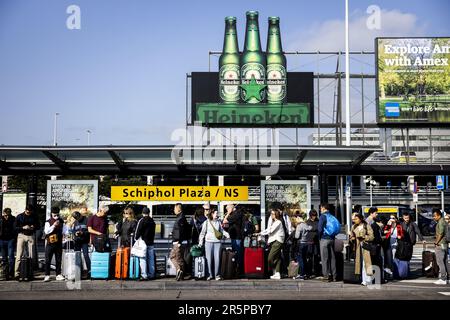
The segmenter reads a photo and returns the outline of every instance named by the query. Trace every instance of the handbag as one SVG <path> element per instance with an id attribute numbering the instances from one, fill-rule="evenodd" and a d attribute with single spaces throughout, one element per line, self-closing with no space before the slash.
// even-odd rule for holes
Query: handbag
<path id="1" fill-rule="evenodd" d="M 145 258 L 147 255 L 147 246 L 144 240 L 143 240 L 141 236 L 140 238 L 136 240 L 131 249 L 131 255 L 137 257 L 141 258 Z M 136 230 L 138 230 L 139 224 L 139 222 L 140 224 L 142 220 L 143 219 L 139 220 Z"/>
<path id="2" fill-rule="evenodd" d="M 366 242 L 362 242 L 362 248 L 370 252 L 371 255 L 374 256 L 377 254 L 377 246 L 374 244 Z"/>
<path id="3" fill-rule="evenodd" d="M 58 236 L 57 234 L 53 234 L 49 236 L 48 237 L 48 242 L 52 244 L 58 242 Z"/>
<path id="4" fill-rule="evenodd" d="M 209 222 L 210 222 L 212 229 L 213 227 L 215 237 L 219 240 L 221 240 L 223 237 L 223 233 L 216 229 L 215 228 L 212 223 L 210 219 Z"/>

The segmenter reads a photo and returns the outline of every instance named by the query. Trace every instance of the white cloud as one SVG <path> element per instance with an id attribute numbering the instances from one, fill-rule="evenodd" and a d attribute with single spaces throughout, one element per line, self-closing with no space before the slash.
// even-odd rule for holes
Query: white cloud
<path id="1" fill-rule="evenodd" d="M 415 15 L 410 13 L 403 13 L 397 10 L 381 10 L 381 28 L 378 30 L 371 30 L 367 28 L 366 22 L 369 15 L 360 11 L 356 11 L 351 15 L 349 23 L 350 50 L 359 51 L 363 50 L 368 51 L 374 50 L 374 38 L 382 36 L 404 37 L 413 36 L 421 36 L 425 34 L 425 25 L 420 23 Z M 344 19 L 340 20 L 330 20 L 314 24 L 309 29 L 297 32 L 292 36 L 287 39 L 286 51 L 333 51 L 344 50 L 345 43 L 344 26 Z"/>

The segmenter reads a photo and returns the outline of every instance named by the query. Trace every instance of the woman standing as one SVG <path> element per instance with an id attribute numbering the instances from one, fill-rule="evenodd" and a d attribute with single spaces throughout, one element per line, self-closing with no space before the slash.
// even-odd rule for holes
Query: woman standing
<path id="1" fill-rule="evenodd" d="M 119 237 L 119 243 L 124 247 L 131 247 L 131 235 L 135 233 L 137 222 L 135 218 L 134 209 L 130 206 L 128 206 L 124 209 L 123 218 L 117 225 L 117 230 L 115 234 Z"/>
<path id="2" fill-rule="evenodd" d="M 278 280 L 281 279 L 280 271 L 281 265 L 281 252 L 285 238 L 285 234 L 281 220 L 282 218 L 282 214 L 281 210 L 271 209 L 271 215 L 272 223 L 269 228 L 266 229 L 259 234 L 264 235 L 269 235 L 268 242 L 270 246 L 270 250 L 268 258 L 268 262 L 274 271 L 274 274 L 269 278 Z"/>
<path id="3" fill-rule="evenodd" d="M 221 277 L 219 273 L 220 262 L 220 258 L 221 240 L 225 237 L 230 238 L 229 234 L 222 228 L 222 223 L 218 217 L 217 211 L 207 213 L 207 220 L 203 223 L 199 239 L 199 247 L 203 246 L 203 242 L 205 242 L 205 251 L 206 259 L 208 267 L 208 276 L 207 280 L 212 280 L 215 275 L 215 280 L 221 280 Z"/>
<path id="4" fill-rule="evenodd" d="M 386 243 L 386 247 L 387 247 L 385 260 L 387 268 L 388 268 L 387 273 L 392 274 L 392 270 L 394 270 L 393 265 L 393 258 L 395 257 L 395 253 L 397 248 L 397 241 L 403 238 L 403 228 L 398 222 L 396 215 L 391 215 L 389 220 L 384 228 L 384 234 Z"/>
<path id="5" fill-rule="evenodd" d="M 195 245 L 199 243 L 199 235 L 202 229 L 202 227 L 203 223 L 207 220 L 206 215 L 210 212 L 210 208 L 209 204 L 203 206 L 196 209 L 194 214 L 189 222 L 192 227 L 192 234 L 191 245 Z"/>
<path id="6" fill-rule="evenodd" d="M 363 215 L 359 213 L 353 215 L 352 221 L 354 223 L 351 229 L 350 236 L 350 241 L 354 242 L 355 252 L 355 275 L 361 275 L 361 269 L 362 271 L 362 285 L 367 285 L 372 283 L 372 278 L 373 272 L 372 267 L 370 247 L 374 239 L 374 235 L 373 230 L 369 224 L 365 221 Z"/>

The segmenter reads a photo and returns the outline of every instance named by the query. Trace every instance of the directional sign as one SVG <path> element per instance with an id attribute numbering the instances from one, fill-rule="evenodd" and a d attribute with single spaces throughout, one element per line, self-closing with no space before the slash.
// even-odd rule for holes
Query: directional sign
<path id="1" fill-rule="evenodd" d="M 436 185 L 438 190 L 443 190 L 444 188 L 444 176 L 440 175 L 438 176 L 436 176 Z"/>

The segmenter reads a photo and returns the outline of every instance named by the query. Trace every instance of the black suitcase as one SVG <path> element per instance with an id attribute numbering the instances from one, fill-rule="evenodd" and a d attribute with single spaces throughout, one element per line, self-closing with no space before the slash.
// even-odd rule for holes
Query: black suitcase
<path id="1" fill-rule="evenodd" d="M 422 272 L 424 276 L 431 278 L 437 278 L 439 275 L 439 267 L 437 263 L 436 256 L 434 252 L 428 251 L 426 250 L 426 246 L 424 243 L 423 247 L 422 258 Z"/>
<path id="2" fill-rule="evenodd" d="M 343 282 L 349 284 L 359 284 L 361 283 L 361 279 L 360 275 L 356 275 L 355 272 L 355 261 L 353 260 L 345 260 L 343 266 Z"/>
<path id="3" fill-rule="evenodd" d="M 343 279 L 344 269 L 344 254 L 341 252 L 335 252 L 336 269 L 337 279 L 335 280 L 340 281 L 344 280 Z"/>
<path id="4" fill-rule="evenodd" d="M 5 261 L 2 259 L 0 259 L 0 281 L 4 281 L 8 280 L 9 276 L 8 274 L 9 272 L 9 267 L 7 261 Z"/>
<path id="5" fill-rule="evenodd" d="M 238 272 L 237 258 L 237 254 L 234 252 L 229 248 L 224 248 L 223 250 L 222 248 L 221 259 L 221 267 L 220 269 L 222 278 L 225 279 L 233 279 L 237 278 Z"/>
<path id="6" fill-rule="evenodd" d="M 19 266 L 19 280 L 22 281 L 32 281 L 33 279 L 33 262 L 32 258 L 24 257 L 20 259 Z"/>

